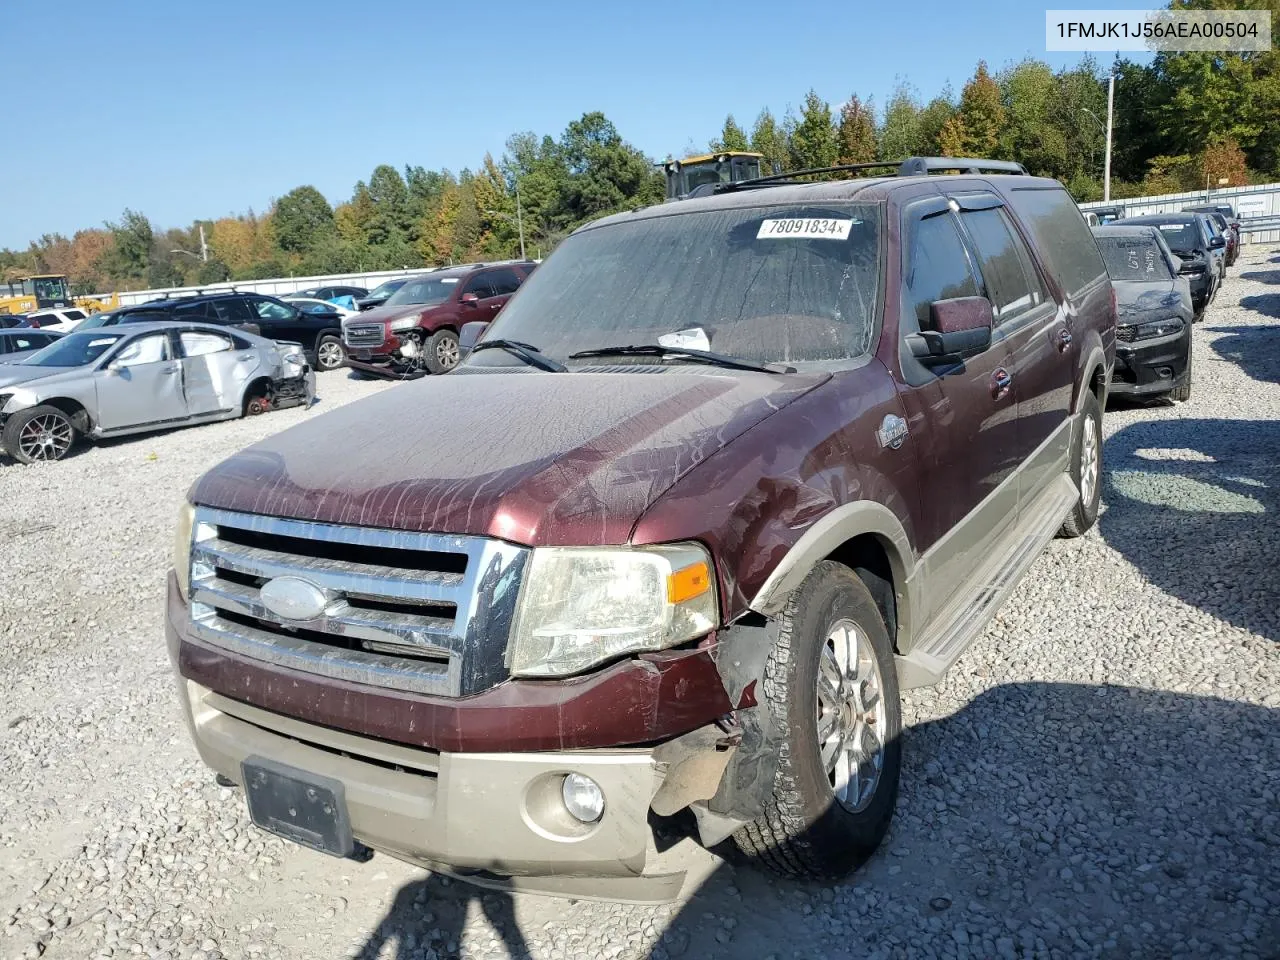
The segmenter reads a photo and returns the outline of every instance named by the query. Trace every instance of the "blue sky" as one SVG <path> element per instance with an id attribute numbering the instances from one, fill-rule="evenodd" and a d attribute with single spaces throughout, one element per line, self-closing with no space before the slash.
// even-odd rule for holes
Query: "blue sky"
<path id="1" fill-rule="evenodd" d="M 158 228 L 267 207 L 270 200 L 301 184 L 314 184 L 336 205 L 379 163 L 475 168 L 487 150 L 498 156 L 509 133 L 526 130 L 558 136 L 567 122 L 590 110 L 602 110 L 628 140 L 656 158 L 707 142 L 730 112 L 747 126 L 764 105 L 780 115 L 811 87 L 835 104 L 855 92 L 882 104 L 898 77 L 909 81 L 928 99 L 949 81 L 957 92 L 981 56 L 995 68 L 1032 54 L 1059 66 L 1078 61 L 1078 54 L 1044 54 L 1045 8 L 1016 0 L 995 0 L 979 6 L 953 3 L 759 2 L 649 4 L 585 2 L 438 4 L 406 1 L 222 0 L 213 4 L 132 0 L 3 0 L 3 30 L 9 50 L 0 82 L 13 136 L 0 152 L 0 247 L 21 247 L 45 232 L 66 233 L 116 218 L 126 206 L 144 212 Z"/>

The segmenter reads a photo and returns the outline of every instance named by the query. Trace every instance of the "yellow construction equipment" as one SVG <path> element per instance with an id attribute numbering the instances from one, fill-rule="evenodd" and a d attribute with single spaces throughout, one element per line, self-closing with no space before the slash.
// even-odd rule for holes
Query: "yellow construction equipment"
<path id="1" fill-rule="evenodd" d="M 101 312 L 118 305 L 118 295 L 113 293 L 107 301 L 92 297 L 71 297 L 67 280 L 64 275 L 32 275 L 10 279 L 0 279 L 0 314 L 22 314 L 48 308 L 79 307 L 91 313 Z"/>
<path id="2" fill-rule="evenodd" d="M 666 196 L 668 200 L 683 199 L 701 185 L 736 182 L 757 178 L 763 174 L 762 165 L 764 154 L 742 151 L 722 151 L 703 155 L 689 157 L 682 160 L 669 160 L 663 165 L 666 176 Z"/>

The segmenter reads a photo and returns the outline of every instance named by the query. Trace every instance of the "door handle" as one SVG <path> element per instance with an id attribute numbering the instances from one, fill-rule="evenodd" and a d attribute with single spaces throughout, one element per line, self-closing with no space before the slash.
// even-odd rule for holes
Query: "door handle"
<path id="1" fill-rule="evenodd" d="M 172 375 L 177 373 L 177 366 L 172 366 L 163 369 L 159 371 L 161 374 L 168 375 Z"/>
<path id="2" fill-rule="evenodd" d="M 256 355 L 250 353 L 238 355 L 237 359 L 241 361 L 249 361 L 254 359 Z"/>
<path id="3" fill-rule="evenodd" d="M 1059 352 L 1065 352 L 1073 340 L 1073 335 L 1065 328 L 1059 330 L 1056 339 L 1056 344 Z"/>
<path id="4" fill-rule="evenodd" d="M 992 374 L 990 384 L 991 394 L 994 400 L 1001 400 L 1009 394 L 1013 380 L 1011 374 L 1004 368 L 997 368 Z"/>

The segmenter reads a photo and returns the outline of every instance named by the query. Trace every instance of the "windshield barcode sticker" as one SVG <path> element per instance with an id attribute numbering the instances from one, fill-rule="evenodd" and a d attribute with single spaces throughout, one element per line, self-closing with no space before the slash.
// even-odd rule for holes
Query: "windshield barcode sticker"
<path id="1" fill-rule="evenodd" d="M 849 219 L 805 218 L 792 218 L 790 219 L 770 219 L 762 221 L 757 234 L 757 239 L 772 238 L 791 238 L 847 240 L 855 220 Z"/>

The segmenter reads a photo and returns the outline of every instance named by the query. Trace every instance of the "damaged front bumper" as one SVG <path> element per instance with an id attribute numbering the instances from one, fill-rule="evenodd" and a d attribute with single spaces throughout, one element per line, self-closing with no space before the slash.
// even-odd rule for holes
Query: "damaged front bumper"
<path id="1" fill-rule="evenodd" d="M 355 684 L 276 667 L 204 645 L 188 631 L 188 606 L 171 574 L 165 627 L 183 711 L 200 756 L 214 770 L 240 785 L 245 762 L 266 762 L 341 785 L 352 837 L 366 847 L 485 886 L 563 896 L 660 903 L 677 897 L 708 863 L 688 837 L 673 845 L 659 845 L 650 818 L 693 807 L 707 843 L 717 842 L 740 821 L 707 810 L 725 782 L 742 737 L 731 716 L 735 707 L 756 706 L 745 682 L 719 669 L 743 658 L 719 657 L 714 644 L 643 660 L 624 661 L 589 676 L 563 682 L 510 681 L 466 698 L 429 697 Z M 590 776 L 604 796 L 603 814 L 592 824 L 571 817 L 560 793 L 567 774 Z"/>

